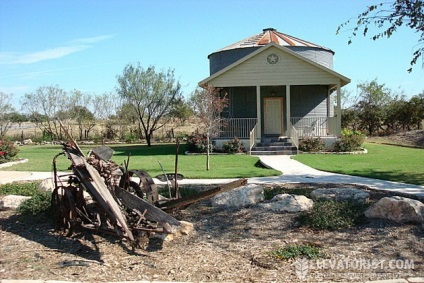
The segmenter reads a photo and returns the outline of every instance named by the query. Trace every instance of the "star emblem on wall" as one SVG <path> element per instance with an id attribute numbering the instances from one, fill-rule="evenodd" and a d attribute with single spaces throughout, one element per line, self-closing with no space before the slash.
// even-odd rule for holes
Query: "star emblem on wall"
<path id="1" fill-rule="evenodd" d="M 278 55 L 277 55 L 273 53 L 271 55 L 270 53 L 267 57 L 267 62 L 270 64 L 274 64 L 278 63 L 279 59 Z"/>

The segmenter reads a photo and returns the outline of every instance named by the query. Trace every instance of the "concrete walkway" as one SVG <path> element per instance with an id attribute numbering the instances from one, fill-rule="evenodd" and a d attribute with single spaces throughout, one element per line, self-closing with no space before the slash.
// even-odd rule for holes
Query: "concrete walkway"
<path id="1" fill-rule="evenodd" d="M 307 183 L 345 183 L 363 185 L 369 186 L 370 188 L 389 191 L 410 195 L 416 195 L 424 198 L 424 186 L 374 179 L 326 172 L 314 169 L 295 160 L 288 156 L 261 156 L 260 159 L 262 163 L 270 167 L 283 172 L 283 175 L 276 177 L 252 178 L 248 180 L 251 182 L 257 182 L 261 183 L 268 182 Z"/>
<path id="2" fill-rule="evenodd" d="M 424 198 L 424 186 L 415 185 L 368 178 L 325 172 L 314 169 L 297 161 L 286 155 L 276 155 L 272 156 L 260 156 L 260 161 L 266 166 L 283 172 L 281 176 L 263 177 L 255 177 L 247 179 L 249 183 L 340 183 L 364 185 L 374 189 L 390 191 L 406 195 L 414 195 Z M 11 171 L 0 171 L 0 184 L 10 183 L 11 182 L 25 180 L 40 180 L 53 177 L 53 172 L 33 172 Z M 219 184 L 226 183 L 235 179 L 186 179 L 179 181 L 179 184 Z M 165 183 L 154 178 L 155 183 L 160 184 Z"/>

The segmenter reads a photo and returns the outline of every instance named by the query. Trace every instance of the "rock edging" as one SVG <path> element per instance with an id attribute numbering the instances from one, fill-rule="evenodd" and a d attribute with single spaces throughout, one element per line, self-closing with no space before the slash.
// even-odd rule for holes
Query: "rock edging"
<path id="1" fill-rule="evenodd" d="M 12 166 L 16 164 L 24 163 L 28 162 L 28 159 L 20 159 L 18 160 L 9 162 L 1 164 L 0 163 L 0 168 L 3 168 Z"/>

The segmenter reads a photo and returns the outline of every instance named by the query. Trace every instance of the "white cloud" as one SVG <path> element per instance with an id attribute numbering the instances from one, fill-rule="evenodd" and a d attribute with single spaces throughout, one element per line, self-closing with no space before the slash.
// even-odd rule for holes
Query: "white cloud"
<path id="1" fill-rule="evenodd" d="M 58 59 L 69 55 L 78 52 L 85 50 L 92 47 L 94 43 L 96 43 L 114 37 L 114 35 L 104 35 L 100 36 L 83 38 L 76 39 L 71 41 L 69 45 L 46 49 L 41 51 L 23 53 L 21 52 L 0 52 L 0 65 L 25 64 L 31 64 L 47 60 Z"/>
<path id="2" fill-rule="evenodd" d="M 16 53 L 0 54 L 0 64 L 31 64 L 36 63 L 42 61 L 61 58 L 66 56 L 86 49 L 91 46 L 85 45 L 80 45 L 78 46 L 70 46 L 60 47 L 29 53 Z"/>
<path id="3" fill-rule="evenodd" d="M 76 39 L 71 41 L 71 44 L 91 44 L 106 40 L 114 37 L 116 35 L 101 35 L 103 36 L 99 36 L 83 38 Z"/>
<path id="4" fill-rule="evenodd" d="M 17 86 L 1 87 L 0 91 L 4 92 L 5 93 L 12 94 L 25 92 L 31 89 L 30 88 L 30 87 L 26 85 L 20 85 L 22 86 Z"/>

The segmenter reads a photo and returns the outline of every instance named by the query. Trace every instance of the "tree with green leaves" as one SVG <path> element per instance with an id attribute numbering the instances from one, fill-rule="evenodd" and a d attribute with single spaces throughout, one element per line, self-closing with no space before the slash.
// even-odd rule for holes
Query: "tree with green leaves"
<path id="1" fill-rule="evenodd" d="M 419 94 L 414 96 L 409 100 L 408 104 L 408 108 L 411 115 L 411 124 L 415 125 L 417 129 L 422 129 L 422 127 L 424 119 L 424 90 Z"/>
<path id="2" fill-rule="evenodd" d="M 378 130 L 380 130 L 386 113 L 386 108 L 392 97 L 391 91 L 383 84 L 379 84 L 376 79 L 375 80 L 358 84 L 359 93 L 358 102 L 354 106 L 354 108 L 357 112 L 358 118 L 360 122 L 359 127 L 368 131 L 368 134 L 371 135 L 377 134 Z"/>
<path id="3" fill-rule="evenodd" d="M 181 124 L 184 124 L 188 119 L 194 115 L 194 112 L 189 102 L 184 99 L 184 97 L 179 97 L 181 98 L 176 99 L 173 105 L 172 109 L 170 113 L 171 117 L 179 120 Z"/>
<path id="4" fill-rule="evenodd" d="M 151 142 L 154 132 L 164 126 L 171 118 L 169 114 L 174 100 L 181 96 L 181 86 L 179 82 L 175 77 L 174 70 L 169 69 L 166 71 L 156 72 L 155 67 L 151 66 L 145 69 L 139 63 L 134 66 L 129 64 L 123 69 L 123 74 L 117 77 L 118 81 L 118 92 L 124 103 L 131 104 L 137 114 L 140 125 L 141 124 L 148 146 L 151 146 Z"/>
<path id="5" fill-rule="evenodd" d="M 349 39 L 348 44 L 352 43 L 352 38 L 359 34 L 366 36 L 370 33 L 370 26 L 375 26 L 380 30 L 371 36 L 371 40 L 377 40 L 381 38 L 390 38 L 400 27 L 405 26 L 411 29 L 420 35 L 420 37 L 413 53 L 408 72 L 412 72 L 412 66 L 417 63 L 418 58 L 424 56 L 424 0 L 394 0 L 368 6 L 365 11 L 359 14 L 355 20 L 349 20 L 340 25 L 337 30 L 337 34 L 343 29 L 353 23 L 354 26 L 352 35 Z"/>
<path id="6" fill-rule="evenodd" d="M 16 111 L 14 111 L 9 114 L 10 120 L 14 123 L 19 125 L 20 128 L 24 122 L 28 121 L 28 117 L 24 114 L 20 113 Z"/>
<path id="7" fill-rule="evenodd" d="M 405 98 L 405 96 L 401 96 L 393 98 L 387 105 L 386 108 L 386 112 L 383 123 L 385 127 L 386 133 L 394 133 L 400 130 L 411 130 L 411 122 L 412 114 L 409 110 L 408 102 Z"/>

